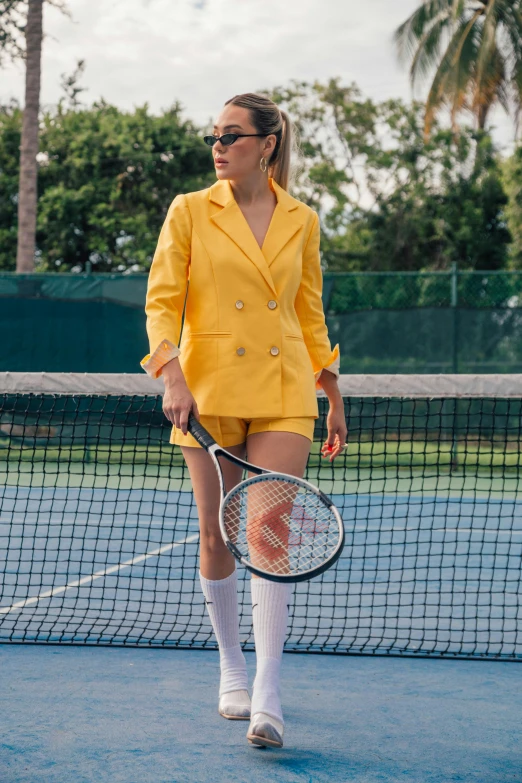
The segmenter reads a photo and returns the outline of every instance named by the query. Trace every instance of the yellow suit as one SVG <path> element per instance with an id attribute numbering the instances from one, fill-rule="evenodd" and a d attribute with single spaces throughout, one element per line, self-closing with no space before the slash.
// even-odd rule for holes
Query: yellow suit
<path id="1" fill-rule="evenodd" d="M 175 196 L 162 227 L 150 271 L 146 301 L 147 329 L 151 353 L 141 361 L 146 370 L 166 339 L 180 348 L 180 362 L 188 387 L 196 400 L 200 414 L 248 418 L 318 416 L 315 375 L 330 365 L 338 370 L 339 348 L 331 349 L 321 300 L 322 282 L 319 251 L 320 234 L 319 221 L 316 211 L 294 198 L 269 177 L 269 185 L 276 195 L 277 204 L 261 249 L 233 195 L 229 180 L 218 180 L 208 189 Z M 187 282 L 189 281 L 183 333 L 179 342 Z"/>

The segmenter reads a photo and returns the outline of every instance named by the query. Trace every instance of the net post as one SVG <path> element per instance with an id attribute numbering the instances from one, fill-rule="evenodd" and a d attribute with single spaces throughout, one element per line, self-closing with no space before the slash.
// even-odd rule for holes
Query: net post
<path id="1" fill-rule="evenodd" d="M 459 372 L 458 367 L 458 266 L 456 262 L 453 262 L 451 266 L 451 305 L 453 316 L 452 352 L 452 371 L 455 375 Z"/>

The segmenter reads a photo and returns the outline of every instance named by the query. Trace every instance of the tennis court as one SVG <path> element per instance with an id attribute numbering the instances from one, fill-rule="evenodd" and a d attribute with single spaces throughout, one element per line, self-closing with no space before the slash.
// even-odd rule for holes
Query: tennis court
<path id="1" fill-rule="evenodd" d="M 233 781 L 260 783 L 397 783 L 518 783 L 520 779 L 520 709 L 521 667 L 490 661 L 409 659 L 363 656 L 283 655 L 282 692 L 285 715 L 285 747 L 276 752 L 247 748 L 244 723 L 223 720 L 217 713 L 218 652 L 212 651 L 25 645 L 1 645 L 0 656 L 3 680 L 8 683 L 0 695 L 0 724 L 2 735 L 2 783 L 66 782 L 85 783 L 223 783 Z M 255 653 L 245 654 L 251 678 L 255 669 Z"/>
<path id="2" fill-rule="evenodd" d="M 284 655 L 284 690 L 289 742 L 279 763 L 260 752 L 255 762 L 240 729 L 218 718 L 216 704 L 218 654 L 198 583 L 197 514 L 181 454 L 168 443 L 169 427 L 162 416 L 159 384 L 145 377 L 4 374 L 0 396 L 0 558 L 4 566 L 0 606 L 2 668 L 17 688 L 16 720 L 4 728 L 13 741 L 5 780 L 26 780 L 17 759 L 27 717 L 74 692 L 71 704 L 60 703 L 59 732 L 64 744 L 55 750 L 67 775 L 43 764 L 53 753 L 37 727 L 33 759 L 45 780 L 131 780 L 122 770 L 132 757 L 144 761 L 132 771 L 136 780 L 231 780 L 235 760 L 250 753 L 247 780 L 519 780 L 521 766 L 515 758 L 515 703 L 521 668 L 507 664 L 522 660 L 521 584 L 522 580 L 522 379 L 518 376 L 414 376 L 354 376 L 342 379 L 351 447 L 331 465 L 320 461 L 319 448 L 326 435 L 324 397 L 306 476 L 334 499 L 346 526 L 346 545 L 339 561 L 319 578 L 295 586 L 285 650 L 323 655 Z M 240 569 L 241 639 L 246 650 L 253 650 L 249 581 Z M 91 773 L 84 758 L 71 759 L 65 748 L 81 747 L 91 760 Z M 215 744 L 224 751 L 221 771 L 215 772 Z M 191 776 L 183 777 L 183 760 L 191 766 Z M 115 645 L 142 649 L 108 650 Z M 173 722 L 167 730 L 165 709 Z"/>

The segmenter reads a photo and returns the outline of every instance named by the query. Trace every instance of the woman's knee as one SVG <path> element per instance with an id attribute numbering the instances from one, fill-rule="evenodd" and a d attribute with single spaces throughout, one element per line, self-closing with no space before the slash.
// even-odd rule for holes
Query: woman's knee
<path id="1" fill-rule="evenodd" d="M 200 549 L 209 555 L 221 553 L 226 547 L 219 530 L 209 529 L 203 529 L 202 527 L 200 537 Z"/>

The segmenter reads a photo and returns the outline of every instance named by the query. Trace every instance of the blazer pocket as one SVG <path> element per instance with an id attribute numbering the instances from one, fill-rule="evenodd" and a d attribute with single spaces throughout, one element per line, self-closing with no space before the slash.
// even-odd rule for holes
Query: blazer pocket
<path id="1" fill-rule="evenodd" d="M 228 337 L 232 336 L 232 331 L 201 331 L 199 332 L 191 332 L 190 335 L 191 338 L 218 337 Z"/>
<path id="2" fill-rule="evenodd" d="M 296 334 L 286 334 L 285 337 L 288 338 L 298 340 L 304 342 L 304 338 L 302 335 Z"/>

